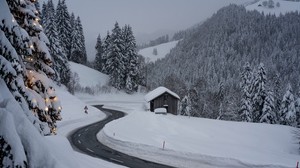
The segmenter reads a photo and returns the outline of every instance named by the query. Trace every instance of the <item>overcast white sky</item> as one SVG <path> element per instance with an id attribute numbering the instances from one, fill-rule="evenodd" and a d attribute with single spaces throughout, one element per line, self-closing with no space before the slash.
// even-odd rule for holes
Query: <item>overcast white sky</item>
<path id="1" fill-rule="evenodd" d="M 107 31 L 112 29 L 117 20 L 122 27 L 125 24 L 129 24 L 133 29 L 135 35 L 138 41 L 143 41 L 146 39 L 152 39 L 167 32 L 174 32 L 185 29 L 198 23 L 208 18 L 220 8 L 231 3 L 241 4 L 252 0 L 66 0 L 69 12 L 74 12 L 76 16 L 80 15 L 83 26 L 86 40 L 86 44 L 89 60 L 93 60 L 95 52 L 94 48 L 97 36 L 100 33 L 103 38 Z M 48 0 L 40 0 L 41 3 Z M 59 0 L 54 0 L 52 1 L 56 2 Z"/>

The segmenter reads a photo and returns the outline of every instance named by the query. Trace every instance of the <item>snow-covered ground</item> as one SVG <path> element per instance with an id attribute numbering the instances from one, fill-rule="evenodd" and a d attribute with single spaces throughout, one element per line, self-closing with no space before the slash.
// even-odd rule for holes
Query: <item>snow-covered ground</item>
<path id="1" fill-rule="evenodd" d="M 249 123 L 220 121 L 207 119 L 186 117 L 170 115 L 157 115 L 145 111 L 144 102 L 144 94 L 139 94 L 129 95 L 124 93 L 104 94 L 93 96 L 81 93 L 75 94 L 79 99 L 70 96 L 65 92 L 58 90 L 58 96 L 69 101 L 61 101 L 64 108 L 63 116 L 64 120 L 58 124 L 59 128 L 58 135 L 65 136 L 74 128 L 93 122 L 105 117 L 102 113 L 90 106 L 89 115 L 83 114 L 83 108 L 85 103 L 91 105 L 104 104 L 104 107 L 120 110 L 129 114 L 126 117 L 109 123 L 98 135 L 98 139 L 102 142 L 113 148 L 128 154 L 163 163 L 172 165 L 178 167 L 282 167 L 295 167 L 296 162 L 300 160 L 300 156 L 298 152 L 298 145 L 293 133 L 294 128 L 285 126 Z M 93 165 L 103 165 L 107 167 L 114 167 L 115 165 L 75 152 L 74 157 L 79 161 L 81 165 L 98 167 Z M 165 150 L 161 149 L 165 140 Z"/>
<path id="2" fill-rule="evenodd" d="M 164 58 L 169 52 L 170 54 L 170 50 L 175 47 L 178 42 L 179 41 L 173 41 L 166 43 L 151 47 L 146 48 L 139 51 L 139 54 L 143 56 L 145 58 L 146 62 L 154 62 L 159 59 Z M 154 49 L 157 49 L 157 55 L 154 55 L 153 52 Z"/>
<path id="3" fill-rule="evenodd" d="M 278 16 L 281 14 L 279 13 L 284 14 L 288 12 L 296 11 L 300 11 L 300 2 L 296 2 L 283 0 L 273 0 L 274 2 L 274 8 L 269 8 L 265 7 L 262 5 L 263 1 L 269 1 L 267 0 L 261 0 L 257 2 L 246 7 L 247 10 L 256 10 L 260 12 L 264 12 L 266 14 L 270 13 L 271 14 L 276 14 L 274 15 Z M 280 5 L 278 8 L 276 5 L 278 2 Z"/>
<path id="4" fill-rule="evenodd" d="M 90 68 L 83 65 L 72 62 L 69 62 L 70 64 L 71 71 L 77 73 L 79 78 L 79 82 L 82 87 L 87 87 L 85 86 L 92 87 L 97 85 L 99 86 L 103 86 L 107 84 L 109 80 L 109 76 L 102 73 L 100 73 L 100 72 Z"/>
<path id="5" fill-rule="evenodd" d="M 112 148 L 137 157 L 172 165 L 178 167 L 279 167 L 295 167 L 296 163 L 300 158 L 297 141 L 294 136 L 294 128 L 285 126 L 251 123 L 220 121 L 216 120 L 169 115 L 158 115 L 145 111 L 143 106 L 144 98 L 143 94 L 136 94 L 131 96 L 124 94 L 104 94 L 92 97 L 92 96 L 81 94 L 76 94 L 79 98 L 89 104 L 104 104 L 106 108 L 110 108 L 120 110 L 129 114 L 126 117 L 112 122 L 106 125 L 104 130 L 97 135 L 99 140 Z M 163 150 L 163 142 L 165 142 L 165 149 Z"/>
<path id="6" fill-rule="evenodd" d="M 63 88 L 56 87 L 56 92 L 61 102 L 63 108 L 61 114 L 63 119 L 57 123 L 58 128 L 56 136 L 52 136 L 46 137 L 47 142 L 50 146 L 51 152 L 56 154 L 56 159 L 61 163 L 65 163 L 67 168 L 68 164 L 73 167 L 84 168 L 97 168 L 101 167 L 106 168 L 115 168 L 124 167 L 96 158 L 74 151 L 67 140 L 67 136 L 74 130 L 78 128 L 103 119 L 106 117 L 104 113 L 97 109 L 91 106 L 74 96 L 69 93 Z M 79 82 L 81 86 L 86 86 L 105 85 L 108 81 L 108 77 L 96 71 L 85 66 L 70 62 L 72 72 L 76 72 L 80 78 Z M 84 114 L 84 109 L 85 105 L 88 105 L 88 114 Z"/>
<path id="7" fill-rule="evenodd" d="M 129 113 L 126 117 L 112 122 L 105 126 L 105 129 L 98 134 L 98 140 L 115 149 L 131 155 L 179 167 L 271 167 L 295 167 L 296 163 L 300 158 L 298 150 L 298 145 L 293 132 L 294 128 L 285 126 L 251 123 L 232 122 L 198 118 L 192 118 L 180 116 L 168 115 L 156 115 L 152 113 L 144 111 L 143 98 L 143 94 L 137 94 L 131 97 L 127 95 L 118 94 L 112 95 L 101 95 L 94 97 L 82 94 L 76 96 L 88 103 L 95 104 L 105 104 L 105 107 L 119 110 Z M 165 140 L 165 151 L 162 147 Z"/>
<path id="8" fill-rule="evenodd" d="M 45 143 L 48 144 L 50 152 L 55 154 L 55 158 L 59 163 L 63 163 L 62 167 L 71 167 L 94 168 L 98 167 L 111 168 L 117 168 L 121 166 L 79 153 L 73 150 L 66 137 L 74 130 L 80 127 L 103 119 L 106 116 L 100 111 L 89 105 L 104 104 L 104 107 L 123 111 L 129 114 L 124 118 L 111 122 L 98 135 L 98 139 L 109 146 L 125 153 L 146 159 L 172 165 L 178 167 L 289 167 L 295 167 L 296 162 L 300 160 L 300 156 L 298 152 L 298 145 L 293 133 L 293 128 L 285 126 L 261 124 L 233 122 L 219 121 L 207 119 L 185 117 L 170 115 L 157 115 L 145 111 L 144 100 L 145 94 L 140 93 L 129 95 L 124 93 L 104 94 L 94 96 L 79 93 L 74 96 L 70 94 L 63 88 L 56 87 L 56 92 L 62 104 L 62 116 L 63 120 L 57 123 L 58 126 L 57 135 L 46 137 Z M 78 74 L 87 75 L 86 68 L 79 68 L 75 72 L 83 72 Z M 88 105 L 89 113 L 85 114 L 83 109 L 85 105 Z M 93 76 L 89 75 L 89 80 L 93 80 Z M 162 149 L 163 143 L 165 141 L 165 149 Z"/>
<path id="9" fill-rule="evenodd" d="M 78 128 L 100 120 L 106 117 L 104 113 L 93 107 L 88 105 L 89 111 L 88 109 L 88 114 L 85 114 L 83 108 L 87 104 L 72 95 L 61 88 L 57 88 L 56 92 L 61 101 L 63 109 L 61 113 L 63 120 L 57 123 L 58 127 L 56 136 L 50 136 L 46 138 L 48 142 L 49 146 L 51 146 L 52 153 L 56 153 L 57 159 L 62 163 L 71 163 L 77 167 L 82 168 L 96 168 L 100 167 L 107 168 L 118 168 L 123 166 L 116 165 L 112 163 L 77 152 L 72 149 L 66 137 L 74 130 Z"/>

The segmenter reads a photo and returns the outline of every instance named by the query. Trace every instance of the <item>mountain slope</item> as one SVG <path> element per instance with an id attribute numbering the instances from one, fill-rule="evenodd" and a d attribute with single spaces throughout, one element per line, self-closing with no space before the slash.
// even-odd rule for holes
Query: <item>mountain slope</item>
<path id="1" fill-rule="evenodd" d="M 92 87 L 97 85 L 99 86 L 103 86 L 108 84 L 109 80 L 109 76 L 99 72 L 95 70 L 90 68 L 83 65 L 72 62 L 68 62 L 70 63 L 70 67 L 73 73 L 75 72 L 78 74 L 79 80 L 79 84 L 83 87 Z"/>
<path id="2" fill-rule="evenodd" d="M 151 62 L 154 62 L 159 59 L 163 58 L 169 53 L 171 49 L 175 47 L 178 42 L 179 41 L 172 41 L 167 43 L 166 43 L 151 47 L 146 48 L 139 51 L 138 54 L 142 55 L 145 59 L 147 63 L 147 61 Z M 157 51 L 157 55 L 153 54 L 153 50 L 156 49 Z"/>
<path id="3" fill-rule="evenodd" d="M 279 14 L 284 14 L 289 12 L 300 11 L 300 2 L 283 0 L 273 0 L 274 4 L 273 5 L 274 7 L 263 6 L 264 2 L 264 1 L 268 1 L 266 0 L 261 0 L 253 4 L 247 6 L 246 9 L 249 10 L 256 10 L 260 12 L 264 12 L 266 14 L 274 14 L 277 16 L 281 15 Z"/>
<path id="4" fill-rule="evenodd" d="M 241 90 L 239 86 L 241 73 L 246 62 L 249 62 L 254 73 L 260 63 L 263 63 L 267 73 L 267 77 L 266 86 L 267 90 L 274 90 L 277 86 L 277 98 L 281 100 L 286 87 L 289 82 L 291 83 L 293 88 L 297 91 L 300 69 L 299 65 L 300 59 L 299 55 L 300 51 L 300 17 L 298 13 L 291 13 L 278 17 L 268 15 L 266 16 L 256 11 L 248 11 L 243 7 L 235 5 L 231 5 L 221 9 L 191 34 L 187 36 L 177 44 L 165 58 L 148 67 L 148 77 L 147 75 L 148 87 L 153 89 L 159 86 L 163 85 L 177 93 L 188 93 L 188 89 L 194 89 L 195 112 L 195 116 L 199 116 L 213 118 L 217 118 L 220 110 L 228 115 L 223 119 L 238 120 L 238 112 L 240 108 Z"/>

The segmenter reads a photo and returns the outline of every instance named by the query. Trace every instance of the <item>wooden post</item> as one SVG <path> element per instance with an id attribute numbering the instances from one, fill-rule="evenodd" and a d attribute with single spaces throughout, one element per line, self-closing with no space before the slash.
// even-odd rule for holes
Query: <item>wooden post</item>
<path id="1" fill-rule="evenodd" d="M 165 141 L 163 141 L 163 151 L 165 148 Z"/>
<path id="2" fill-rule="evenodd" d="M 297 161 L 297 163 L 296 168 L 299 168 L 299 161 Z"/>

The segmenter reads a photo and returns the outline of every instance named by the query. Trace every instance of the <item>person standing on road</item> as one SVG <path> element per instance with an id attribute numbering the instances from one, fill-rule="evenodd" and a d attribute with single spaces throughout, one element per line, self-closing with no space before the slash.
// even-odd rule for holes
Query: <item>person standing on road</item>
<path id="1" fill-rule="evenodd" d="M 86 105 L 84 108 L 85 113 L 88 114 L 88 107 Z"/>

